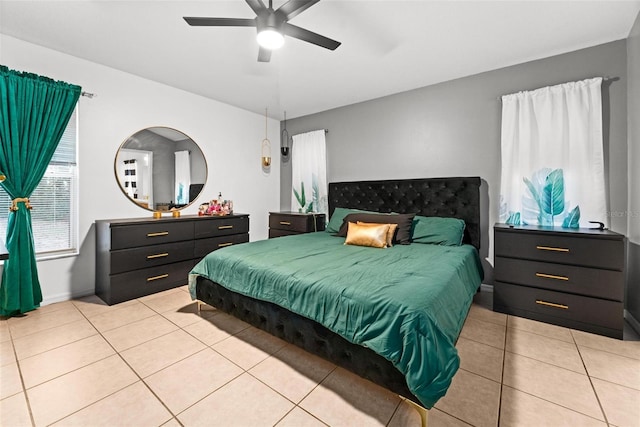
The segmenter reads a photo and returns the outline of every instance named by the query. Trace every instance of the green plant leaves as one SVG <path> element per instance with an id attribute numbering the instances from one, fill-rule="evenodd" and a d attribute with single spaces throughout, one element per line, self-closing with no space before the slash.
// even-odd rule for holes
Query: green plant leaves
<path id="1" fill-rule="evenodd" d="M 304 182 L 301 182 L 301 190 L 299 194 L 295 188 L 293 188 L 293 190 L 294 194 L 299 204 L 301 209 L 305 209 L 304 208 L 306 204 L 306 200 L 304 186 Z"/>

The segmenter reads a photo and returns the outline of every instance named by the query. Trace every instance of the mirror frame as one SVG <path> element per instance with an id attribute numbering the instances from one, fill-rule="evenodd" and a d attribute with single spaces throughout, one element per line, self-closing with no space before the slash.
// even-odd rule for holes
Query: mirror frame
<path id="1" fill-rule="evenodd" d="M 180 216 L 180 211 L 194 204 L 200 196 L 208 179 L 208 165 L 204 153 L 195 140 L 185 133 L 177 129 L 166 126 L 150 126 L 141 129 L 133 133 L 122 142 L 115 153 L 114 164 L 114 174 L 118 186 L 126 198 L 137 206 L 143 209 L 154 213 L 154 217 L 158 218 L 164 213 L 173 213 L 173 216 Z M 127 192 L 123 184 L 120 179 L 118 167 L 118 159 L 122 150 L 132 150 L 125 146 L 130 140 L 143 131 L 147 131 L 154 132 L 150 129 L 156 129 L 158 128 L 166 129 L 184 135 L 184 140 L 188 140 L 192 142 L 195 147 L 200 153 L 204 164 L 204 179 L 203 186 L 198 193 L 190 202 L 179 207 L 172 207 L 169 205 L 169 210 L 163 210 L 155 209 L 156 206 L 146 206 L 130 196 Z M 136 151 L 151 152 L 148 150 L 143 150 L 141 149 Z M 152 198 L 152 203 L 157 203 Z M 153 174 L 151 172 L 151 180 Z M 153 185 L 152 181 L 149 185 Z"/>

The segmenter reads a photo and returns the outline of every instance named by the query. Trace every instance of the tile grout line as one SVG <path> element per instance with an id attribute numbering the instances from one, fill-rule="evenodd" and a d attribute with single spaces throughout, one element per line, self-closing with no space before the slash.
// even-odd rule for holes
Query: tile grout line
<path id="1" fill-rule="evenodd" d="M 602 403 L 593 383 L 591 376 L 585 362 L 580 348 L 575 340 L 573 333 L 571 333 L 571 336 L 578 352 L 581 361 L 585 370 L 588 379 L 603 416 L 606 424 L 609 426 L 611 425 L 604 410 Z"/>
<path id="2" fill-rule="evenodd" d="M 93 324 L 89 318 L 73 304 L 80 313 L 96 330 L 100 336 L 112 349 L 115 353 L 123 362 L 145 386 L 167 410 L 172 416 L 172 418 L 176 418 L 172 411 L 165 404 L 148 386 L 136 371 L 129 364 L 120 353 Z M 52 424 L 59 422 L 103 400 L 114 395 L 119 392 L 134 384 L 134 382 L 110 393 L 105 396 L 74 411 L 53 422 Z M 113 356 L 113 354 L 104 358 L 64 374 L 65 375 L 83 368 L 89 366 Z M 170 419 L 165 421 L 166 424 Z M 60 376 L 55 378 L 62 377 Z M 167 335 L 165 334 L 161 336 Z"/>
<path id="3" fill-rule="evenodd" d="M 508 329 L 509 327 L 509 320 L 510 316 L 508 314 L 505 322 L 504 337 L 504 343 L 503 352 L 502 356 L 503 356 L 501 371 L 500 384 L 500 391 L 498 405 L 498 409 L 497 426 L 500 426 L 500 422 L 502 413 L 502 409 L 503 391 L 505 386 L 504 383 L 504 374 L 506 361 Z"/>
<path id="4" fill-rule="evenodd" d="M 550 403 L 554 405 L 568 410 L 599 421 L 603 423 L 603 421 L 588 414 L 586 414 L 570 407 L 563 405 L 559 403 L 539 396 L 523 390 L 518 389 L 514 386 L 504 385 L 507 387 L 517 391 L 528 395 L 540 400 Z M 561 369 L 571 372 L 575 374 L 584 376 L 590 379 L 589 375 L 580 373 L 543 361 L 530 357 L 509 351 L 505 351 L 505 357 L 507 353 L 532 360 L 541 363 Z"/>
<path id="5" fill-rule="evenodd" d="M 544 361 L 525 355 L 520 354 L 509 351 L 506 350 L 506 343 L 505 345 L 505 351 L 503 363 L 503 378 L 504 376 L 504 362 L 506 359 L 506 354 L 508 353 L 536 361 L 537 362 L 541 363 L 581 375 L 587 376 L 593 389 L 592 382 L 580 353 L 578 352 L 586 372 L 584 374 Z M 602 420 L 569 407 L 562 405 L 557 402 L 552 401 L 519 389 L 514 387 L 502 384 L 501 390 L 504 386 L 512 389 L 557 406 L 582 415 L 601 422 Z M 548 338 L 554 339 L 556 338 L 538 334 L 517 328 L 512 328 L 522 331 Z M 568 329 L 573 341 L 573 343 L 578 350 L 578 346 L 571 332 L 573 330 Z M 597 400 L 604 415 L 604 411 L 598 398 Z M 605 414 L 605 423 L 609 424 Z M 569 343 L 566 341 L 555 339 L 558 341 Z M 597 396 L 594 388 L 594 394 Z"/>
<path id="6" fill-rule="evenodd" d="M 176 419 L 179 424 L 182 425 L 177 418 L 177 414 L 175 414 L 170 410 L 162 399 L 155 393 L 138 373 L 126 360 L 122 355 L 120 351 L 115 348 L 102 333 L 102 332 L 98 330 L 87 316 L 79 309 L 78 310 L 81 314 L 94 328 L 97 332 L 113 350 L 115 353 L 135 375 L 139 380 L 152 394 L 162 405 L 168 411 L 171 416 L 169 420 L 165 421 L 165 423 L 172 419 Z M 100 399 L 85 406 L 71 413 L 56 421 L 57 422 L 66 418 L 80 411 L 85 409 L 90 406 L 103 400 L 129 387 L 136 382 L 128 385 L 105 396 Z M 138 299 L 137 300 L 141 303 L 146 306 L 164 319 L 169 320 L 152 308 L 148 306 Z M 121 351 L 125 351 L 135 347 L 142 344 L 152 341 L 153 340 L 148 340 L 123 350 Z M 172 331 L 154 338 L 154 339 L 162 337 L 176 331 Z M 107 359 L 104 358 L 84 366 L 89 366 L 95 363 Z M 178 330 L 182 330 L 182 328 L 174 323 Z M 77 371 L 79 368 L 73 371 Z M 107 357 L 114 356 L 111 355 Z M 131 323 L 139 321 L 138 319 L 137 321 Z M 141 320 L 145 319 L 140 319 Z M 176 363 L 176 362 L 171 365 Z"/>
<path id="7" fill-rule="evenodd" d="M 11 344 L 19 374 L 22 388 L 22 393 L 24 394 L 24 398 L 26 402 L 32 427 L 33 426 L 36 426 L 30 400 L 26 389 L 23 375 L 22 371 L 15 347 L 13 337 L 10 326 L 7 323 L 7 327 L 9 334 Z"/>
<path id="8" fill-rule="evenodd" d="M 263 384 L 270 389 L 290 402 L 293 403 L 294 407 L 287 414 L 292 411 L 296 407 L 298 407 L 321 422 L 326 425 L 327 424 L 315 415 L 301 407 L 298 405 L 307 397 L 327 379 L 338 367 L 334 364 L 334 366 L 313 388 L 300 399 L 300 402 L 296 403 L 276 390 L 268 384 L 267 384 L 247 370 L 245 372 L 253 378 Z M 258 365 L 265 361 L 270 357 L 274 356 L 279 352 L 283 350 L 286 346 L 279 350 L 250 368 L 248 369 L 252 369 Z M 287 344 L 293 346 L 296 344 Z M 279 423 L 282 419 L 278 420 Z"/>

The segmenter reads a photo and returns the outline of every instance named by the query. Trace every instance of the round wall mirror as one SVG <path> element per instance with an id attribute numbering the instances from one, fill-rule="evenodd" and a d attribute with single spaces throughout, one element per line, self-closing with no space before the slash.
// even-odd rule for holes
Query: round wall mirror
<path id="1" fill-rule="evenodd" d="M 194 202 L 202 190 L 207 179 L 207 164 L 201 149 L 191 138 L 179 131 L 166 127 L 151 127 L 139 131 L 127 138 L 121 145 L 116 155 L 114 167 L 116 178 L 123 193 L 135 204 L 145 209 L 156 212 L 180 210 Z"/>

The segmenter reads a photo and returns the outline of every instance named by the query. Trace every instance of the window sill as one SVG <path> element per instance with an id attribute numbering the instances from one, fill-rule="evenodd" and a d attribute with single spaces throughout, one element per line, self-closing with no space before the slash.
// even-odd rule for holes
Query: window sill
<path id="1" fill-rule="evenodd" d="M 75 250 L 70 250 L 70 251 L 46 253 L 36 255 L 36 261 L 44 261 L 72 257 L 79 255 L 79 251 Z"/>

